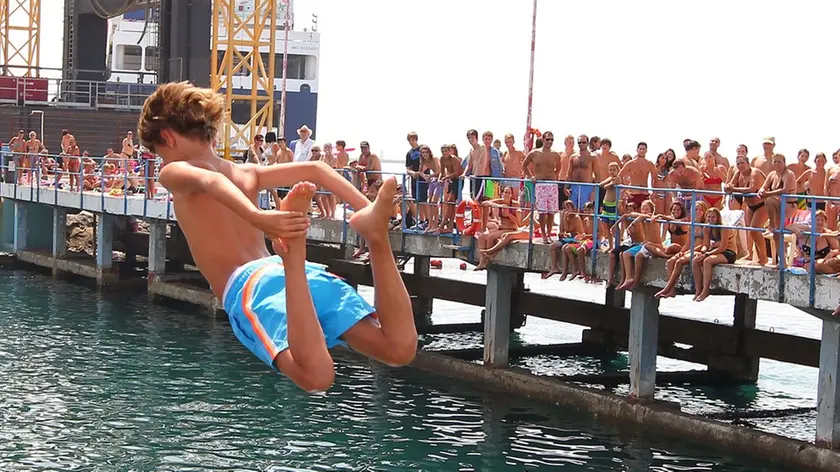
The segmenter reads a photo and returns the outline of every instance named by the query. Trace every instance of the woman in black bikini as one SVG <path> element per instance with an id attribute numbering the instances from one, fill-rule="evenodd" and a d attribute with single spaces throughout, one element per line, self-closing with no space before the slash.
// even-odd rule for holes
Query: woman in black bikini
<path id="1" fill-rule="evenodd" d="M 674 201 L 670 207 L 670 215 L 656 215 L 653 219 L 662 220 L 667 220 L 669 223 L 662 225 L 662 241 L 665 241 L 667 234 L 670 234 L 670 244 L 667 246 L 660 245 L 660 249 L 654 246 L 646 246 L 649 252 L 658 257 L 667 258 L 678 253 L 687 247 L 689 237 L 688 214 L 683 203 L 679 201 Z"/>
<path id="2" fill-rule="evenodd" d="M 778 231 L 783 225 L 781 218 L 781 208 L 782 202 L 780 196 L 784 194 L 791 194 L 795 192 L 796 186 L 796 178 L 792 171 L 786 168 L 785 160 L 785 156 L 781 154 L 775 154 L 772 158 L 773 171 L 770 172 L 761 188 L 758 192 L 758 198 L 762 199 L 766 205 L 770 221 L 769 230 L 774 233 L 776 246 L 777 248 L 782 247 L 783 242 L 782 233 Z M 780 254 L 784 251 L 776 251 Z"/>
<path id="3" fill-rule="evenodd" d="M 736 160 L 736 171 L 730 180 L 724 187 L 724 191 L 728 193 L 739 193 L 743 194 L 756 193 L 763 187 L 766 178 L 759 169 L 751 167 L 748 158 L 740 155 Z M 745 212 L 745 223 L 751 228 L 763 228 L 769 219 L 765 202 L 755 196 L 742 197 L 743 204 L 742 208 Z M 763 231 L 749 231 L 748 254 L 744 259 L 751 263 L 753 256 L 753 248 L 755 248 L 759 266 L 767 264 L 767 252 Z"/>
<path id="4" fill-rule="evenodd" d="M 713 267 L 724 263 L 731 264 L 735 263 L 737 246 L 736 231 L 731 229 L 712 227 L 703 227 L 703 243 L 699 251 L 696 251 L 692 263 L 692 270 L 695 286 L 695 294 L 694 301 L 701 302 L 709 296 Z M 706 213 L 706 224 L 713 225 L 720 225 L 722 221 L 720 211 L 716 208 L 710 208 Z"/>
<path id="5" fill-rule="evenodd" d="M 686 245 L 676 254 L 671 257 L 666 263 L 667 284 L 664 288 L 655 294 L 655 298 L 672 298 L 676 296 L 676 286 L 684 266 L 690 262 L 691 248 L 690 243 L 686 240 Z M 694 206 L 694 217 L 696 222 L 704 222 L 706 213 L 708 209 L 706 202 L 701 200 L 696 202 Z M 703 241 L 703 231 L 699 228 L 695 228 L 694 251 L 700 251 Z M 690 238 L 690 228 L 686 227 L 689 236 Z"/>
<path id="6" fill-rule="evenodd" d="M 824 210 L 817 210 L 815 219 L 814 230 L 817 234 L 815 246 L 816 250 L 813 256 L 811 255 L 812 243 L 811 228 L 807 225 L 791 225 L 786 228 L 797 235 L 798 256 L 794 264 L 795 266 L 809 268 L 811 258 L 815 258 L 815 272 L 822 274 L 832 274 L 840 272 L 840 259 L 836 256 L 840 255 L 840 244 L 835 236 L 826 232 L 827 215 Z M 804 232 L 806 237 L 800 238 Z"/>

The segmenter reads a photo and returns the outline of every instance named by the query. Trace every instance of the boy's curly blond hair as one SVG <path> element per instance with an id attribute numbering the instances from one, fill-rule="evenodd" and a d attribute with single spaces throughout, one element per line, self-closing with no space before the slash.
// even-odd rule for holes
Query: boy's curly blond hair
<path id="1" fill-rule="evenodd" d="M 155 146 L 164 143 L 160 133 L 164 129 L 169 129 L 183 136 L 193 138 L 208 143 L 213 141 L 220 130 L 225 114 L 225 102 L 221 95 L 210 89 L 200 88 L 186 81 L 175 83 L 167 83 L 159 86 L 155 92 L 146 99 L 138 124 L 138 135 L 141 143 L 151 151 L 155 153 Z"/>

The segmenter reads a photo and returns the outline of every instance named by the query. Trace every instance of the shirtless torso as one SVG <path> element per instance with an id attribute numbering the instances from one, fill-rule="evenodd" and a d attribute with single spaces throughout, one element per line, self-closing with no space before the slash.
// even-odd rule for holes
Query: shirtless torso
<path id="1" fill-rule="evenodd" d="M 343 168 L 348 166 L 349 160 L 349 156 L 347 152 L 343 150 L 337 152 L 335 164 L 335 168 L 339 169 L 343 169 Z"/>
<path id="2" fill-rule="evenodd" d="M 533 150 L 528 154 L 523 162 L 523 167 L 524 175 L 528 178 L 539 180 L 557 180 L 559 171 L 560 157 L 559 153 L 543 148 Z"/>
<path id="3" fill-rule="evenodd" d="M 127 158 L 133 157 L 134 153 L 134 145 L 132 137 L 125 137 L 122 142 L 122 146 L 120 154 Z"/>
<path id="4" fill-rule="evenodd" d="M 755 157 L 751 162 L 751 167 L 759 169 L 765 176 L 769 176 L 773 170 L 772 165 L 772 154 L 769 156 L 764 155 Z"/>
<path id="5" fill-rule="evenodd" d="M 587 149 L 582 151 L 571 156 L 570 161 L 569 175 L 568 180 L 572 182 L 580 182 L 591 183 L 595 181 L 594 159 Z"/>
<path id="6" fill-rule="evenodd" d="M 637 156 L 623 166 L 619 174 L 623 181 L 629 180 L 630 186 L 649 187 L 649 180 L 655 181 L 657 171 L 655 165 L 644 157 Z M 649 196 L 648 191 L 635 190 L 629 190 L 630 200 L 639 205 Z"/>
<path id="7" fill-rule="evenodd" d="M 608 170 L 609 164 L 613 162 L 618 163 L 620 166 L 621 162 L 619 157 L 614 151 L 603 152 L 603 151 L 597 154 L 595 161 L 599 171 L 599 175 L 604 178 L 609 175 Z"/>
<path id="8" fill-rule="evenodd" d="M 525 158 L 525 154 L 518 150 L 510 149 L 505 154 L 503 158 L 504 172 L 504 176 L 508 178 L 522 178 L 524 174 L 522 167 L 522 163 Z"/>

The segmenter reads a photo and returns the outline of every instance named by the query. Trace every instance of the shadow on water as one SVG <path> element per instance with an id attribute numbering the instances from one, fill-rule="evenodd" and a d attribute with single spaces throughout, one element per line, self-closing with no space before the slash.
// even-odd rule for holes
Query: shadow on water
<path id="1" fill-rule="evenodd" d="M 485 471 L 532 470 L 717 471 L 732 472 L 781 470 L 703 447 L 667 440 L 632 427 L 597 423 L 588 416 L 499 393 L 479 392 L 463 382 L 428 375 L 412 369 L 392 369 L 373 363 L 338 360 L 336 386 L 325 394 L 307 395 L 257 361 L 234 338 L 225 320 L 148 304 L 144 296 L 100 296 L 82 287 L 16 271 L 0 272 L 0 368 L 0 470 L 268 470 Z"/>

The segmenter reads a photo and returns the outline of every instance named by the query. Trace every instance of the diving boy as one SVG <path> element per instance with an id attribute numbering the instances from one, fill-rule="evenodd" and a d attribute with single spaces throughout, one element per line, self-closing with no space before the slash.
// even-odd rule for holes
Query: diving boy
<path id="1" fill-rule="evenodd" d="M 385 181 L 375 202 L 370 202 L 346 180 L 322 162 L 300 162 L 273 166 L 237 165 L 217 157 L 213 145 L 222 125 L 225 105 L 221 94 L 185 82 L 162 84 L 144 103 L 138 129 L 141 142 L 165 161 L 158 179 L 172 194 L 179 225 L 186 236 L 194 261 L 229 315 L 234 334 L 259 359 L 282 372 L 305 391 L 326 391 L 334 381 L 334 363 L 327 349 L 346 342 L 352 349 L 389 365 L 408 365 L 415 356 L 417 339 L 409 297 L 395 263 L 388 237 L 388 224 L 397 182 Z M 317 185 L 331 191 L 356 210 L 348 224 L 368 242 L 375 289 L 375 310 L 341 279 L 305 261 L 307 219 L 306 214 Z M 262 211 L 256 205 L 259 190 L 295 185 L 276 210 Z M 279 256 L 270 256 L 263 238 L 270 238 Z"/>

